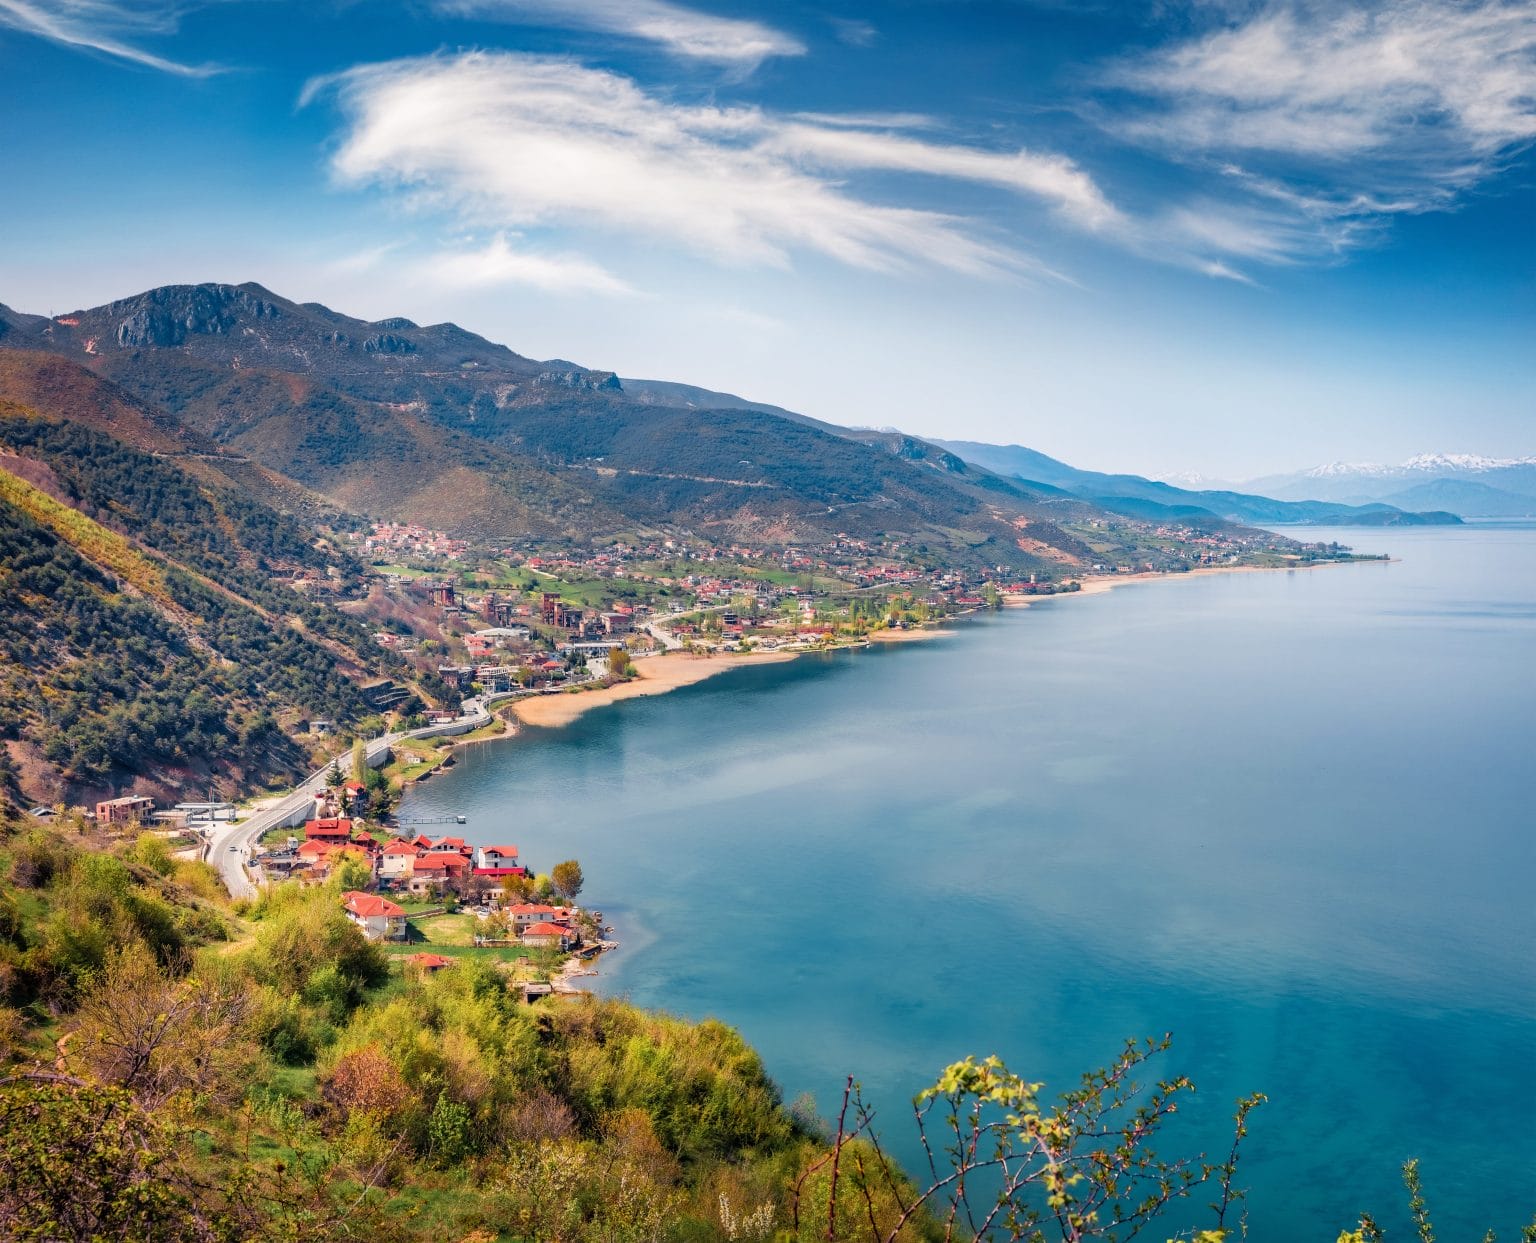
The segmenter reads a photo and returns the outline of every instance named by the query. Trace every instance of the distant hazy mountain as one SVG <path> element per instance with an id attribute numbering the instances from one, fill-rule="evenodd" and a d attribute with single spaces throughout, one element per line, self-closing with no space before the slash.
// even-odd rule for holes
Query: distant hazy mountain
<path id="1" fill-rule="evenodd" d="M 1202 513 L 1227 521 L 1264 525 L 1315 523 L 1350 525 L 1442 524 L 1459 522 L 1456 513 L 1447 511 L 1411 512 L 1390 504 L 1376 503 L 1357 505 L 1312 499 L 1286 500 L 1228 490 L 1190 490 L 1138 476 L 1081 470 L 1032 449 L 1017 445 L 1001 446 L 969 441 L 934 441 L 938 445 L 979 466 L 1023 480 L 1049 484 L 1111 510 L 1149 520 L 1157 516 L 1187 520 Z"/>
<path id="2" fill-rule="evenodd" d="M 1387 503 L 1403 508 L 1432 508 L 1447 509 L 1466 516 L 1511 518 L 1536 516 L 1536 495 L 1525 495 L 1462 478 L 1437 478 L 1388 495 L 1382 499 Z"/>
<path id="3" fill-rule="evenodd" d="M 1536 499 L 1536 458 L 1497 458 L 1468 454 L 1423 454 L 1395 466 L 1376 463 L 1331 463 L 1302 472 L 1264 477 L 1246 482 L 1245 488 L 1284 499 L 1305 497 L 1358 504 L 1377 502 L 1400 504 L 1399 497 L 1430 503 L 1436 495 L 1445 498 L 1441 503 L 1469 517 L 1525 516 Z M 1443 484 L 1468 485 L 1464 487 L 1438 487 Z"/>

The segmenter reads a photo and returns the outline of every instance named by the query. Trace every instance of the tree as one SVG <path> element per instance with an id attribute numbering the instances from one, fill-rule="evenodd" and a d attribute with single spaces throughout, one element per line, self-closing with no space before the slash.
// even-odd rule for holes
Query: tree
<path id="1" fill-rule="evenodd" d="M 502 904 L 507 905 L 527 901 L 532 892 L 532 888 L 529 878 L 525 875 L 509 875 L 503 878 L 500 889 Z"/>
<path id="2" fill-rule="evenodd" d="M 333 759 L 326 776 L 326 784 L 333 791 L 344 785 L 345 779 L 338 760 Z"/>
<path id="3" fill-rule="evenodd" d="M 98 1080 L 124 1089 L 143 1107 L 154 1111 L 180 1092 L 227 1104 L 243 1093 L 256 1050 L 251 1030 L 252 1002 L 240 983 L 193 975 L 181 978 L 159 967 L 145 948 L 135 945 L 115 953 L 78 1011 L 73 1046 L 82 1062 Z"/>
<path id="4" fill-rule="evenodd" d="M 635 673 L 633 662 L 627 650 L 621 647 L 610 649 L 608 660 L 608 671 L 611 676 L 619 678 L 629 678 Z"/>
<path id="5" fill-rule="evenodd" d="M 366 785 L 366 777 L 371 768 L 368 761 L 366 744 L 363 739 L 359 738 L 352 743 L 351 760 L 351 779 L 355 782 Z"/>
<path id="6" fill-rule="evenodd" d="M 1129 1042 L 1111 1067 L 1091 1072 L 1053 1107 L 1039 1101 L 1040 1086 L 1011 1073 L 997 1057 L 954 1063 L 914 1100 L 915 1123 L 928 1166 L 928 1186 L 916 1191 L 884 1152 L 873 1128 L 873 1113 L 849 1077 L 832 1149 L 802 1171 L 791 1196 L 795 1238 L 868 1239 L 872 1243 L 898 1243 L 912 1224 L 930 1218 L 951 1235 L 1031 1243 L 1126 1238 L 1204 1184 L 1215 1185 L 1214 1227 L 1195 1236 L 1204 1243 L 1228 1239 L 1227 1217 L 1244 1193 L 1233 1184 L 1249 1113 L 1266 1098 L 1258 1094 L 1237 1101 L 1233 1142 L 1224 1162 L 1206 1163 L 1201 1156 L 1164 1160 L 1154 1149 L 1162 1125 L 1178 1110 L 1178 1097 L 1195 1089 L 1185 1076 L 1161 1082 L 1145 1097 L 1132 1075 L 1171 1042 Z"/>
<path id="7" fill-rule="evenodd" d="M 573 902 L 581 890 L 584 882 L 581 866 L 575 859 L 558 862 L 551 870 L 550 881 L 556 891 L 568 902 Z"/>
<path id="8" fill-rule="evenodd" d="M 214 1231 L 172 1177 L 174 1144 L 166 1129 L 121 1089 L 97 1087 L 68 1076 L 34 1072 L 0 1080 L 0 1188 L 0 1232 L 8 1239 L 85 1241 L 112 1238 L 209 1239 Z"/>

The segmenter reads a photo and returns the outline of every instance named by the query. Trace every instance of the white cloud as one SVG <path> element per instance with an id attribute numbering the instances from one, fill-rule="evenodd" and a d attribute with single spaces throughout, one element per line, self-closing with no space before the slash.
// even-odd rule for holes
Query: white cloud
<path id="1" fill-rule="evenodd" d="M 1405 165 L 1403 175 L 1457 181 L 1477 177 L 1488 160 L 1536 137 L 1536 4 L 1523 0 L 1466 4 L 1412 0 L 1370 9 L 1289 5 L 1271 6 L 1244 23 L 1158 53 L 1142 63 L 1124 66 L 1116 76 L 1118 83 L 1167 101 L 1166 108 L 1135 121 L 1130 131 L 1203 150 L 1282 154 L 1324 161 L 1351 160 L 1364 156 Z"/>
<path id="2" fill-rule="evenodd" d="M 1264 5 L 1212 33 L 1117 64 L 1106 83 L 1139 98 L 1129 111 L 1106 120 L 1107 128 L 1188 162 L 1203 163 L 1218 175 L 1210 200 L 1165 214 L 1152 229 L 1202 255 L 1217 253 L 1271 264 L 1332 259 L 1379 237 L 1397 215 L 1453 208 L 1462 192 L 1496 174 L 1509 157 L 1536 138 L 1536 0 L 1408 0 L 1371 6 L 1299 1 Z"/>
<path id="3" fill-rule="evenodd" d="M 1060 156 L 946 145 L 895 133 L 781 117 L 756 108 L 683 105 L 647 93 L 627 78 L 565 61 L 506 53 L 472 53 L 367 65 L 310 85 L 303 99 L 333 90 L 350 124 L 332 164 L 344 184 L 396 186 L 426 206 L 451 210 L 472 227 L 513 230 L 542 226 L 585 227 L 679 246 L 733 264 L 786 264 L 794 251 L 815 252 L 858 267 L 889 269 L 929 264 L 975 274 L 1040 270 L 1036 263 L 985 236 L 976 222 L 952 214 L 874 203 L 857 195 L 833 175 L 875 169 L 1004 187 L 1087 229 L 1114 222 L 1117 214 L 1088 176 Z"/>
<path id="4" fill-rule="evenodd" d="M 414 268 L 423 280 L 458 290 L 513 284 L 530 286 L 554 293 L 588 292 L 609 295 L 629 295 L 635 292 L 633 288 L 589 259 L 572 255 L 551 255 L 514 250 L 504 235 L 497 235 L 484 248 L 440 253 L 420 261 Z"/>
<path id="5" fill-rule="evenodd" d="M 172 6 L 157 4 L 113 3 L 109 0 L 0 0 L 0 24 L 64 45 L 94 51 L 149 68 L 183 76 L 200 77 L 219 72 L 218 67 L 189 65 L 158 56 L 134 45 L 130 40 L 147 35 L 165 34 L 174 31 L 181 12 Z"/>
<path id="6" fill-rule="evenodd" d="M 805 165 L 834 169 L 886 170 L 919 173 L 998 186 L 1041 199 L 1081 227 L 1096 229 L 1120 223 L 1119 215 L 1090 176 L 1064 156 L 1023 151 L 999 153 L 974 148 L 921 141 L 903 135 L 827 125 L 795 124 L 783 126 L 763 141 L 763 148 L 789 157 Z"/>
<path id="7" fill-rule="evenodd" d="M 610 33 L 657 43 L 674 55 L 751 70 L 769 57 L 801 55 L 806 51 L 802 42 L 757 21 L 713 16 L 663 0 L 520 0 L 437 0 L 438 11 L 466 17 L 540 24 Z"/>
<path id="8" fill-rule="evenodd" d="M 831 17 L 829 20 L 838 39 L 849 46 L 860 48 L 871 47 L 879 38 L 878 28 L 866 20 Z"/>

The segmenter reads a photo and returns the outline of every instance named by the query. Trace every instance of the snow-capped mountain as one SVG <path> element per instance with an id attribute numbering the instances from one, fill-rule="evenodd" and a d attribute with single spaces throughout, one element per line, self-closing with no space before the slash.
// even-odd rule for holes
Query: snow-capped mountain
<path id="1" fill-rule="evenodd" d="M 1536 456 L 1500 457 L 1466 453 L 1427 453 L 1416 455 L 1397 465 L 1368 462 L 1333 462 L 1301 472 L 1248 481 L 1243 490 L 1287 500 L 1315 500 L 1362 504 L 1380 502 L 1414 508 L 1436 507 L 1472 517 L 1509 517 L 1536 514 Z"/>
<path id="2" fill-rule="evenodd" d="M 1536 466 L 1536 457 L 1498 458 L 1475 454 L 1455 453 L 1427 453 L 1413 456 L 1396 466 L 1372 462 L 1336 462 L 1318 466 L 1301 473 L 1303 478 L 1330 479 L 1354 476 L 1370 478 L 1396 478 L 1415 475 L 1458 475 L 1525 466 Z"/>

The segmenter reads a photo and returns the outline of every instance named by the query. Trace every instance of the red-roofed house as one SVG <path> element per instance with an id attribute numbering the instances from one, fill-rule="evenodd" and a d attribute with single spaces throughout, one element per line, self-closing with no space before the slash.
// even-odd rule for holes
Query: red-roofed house
<path id="1" fill-rule="evenodd" d="M 564 949 L 568 943 L 569 929 L 557 924 L 546 922 L 538 922 L 530 925 L 523 930 L 520 937 L 522 944 L 529 946 L 554 946 Z"/>
<path id="2" fill-rule="evenodd" d="M 358 891 L 350 891 L 343 895 L 343 905 L 348 918 L 362 929 L 366 937 L 371 940 L 387 939 L 402 940 L 406 935 L 406 918 L 404 910 L 397 904 L 379 896 Z"/>
<path id="3" fill-rule="evenodd" d="M 433 886 L 456 887 L 470 871 L 469 859 L 454 851 L 431 851 L 418 855 L 414 861 L 409 884 L 412 892 L 422 892 Z"/>
<path id="4" fill-rule="evenodd" d="M 333 818 L 331 819 L 313 819 L 306 822 L 305 829 L 305 837 L 309 840 L 322 840 L 334 842 L 345 842 L 350 840 L 352 835 L 352 820 L 345 818 Z"/>
<path id="5" fill-rule="evenodd" d="M 412 843 L 399 839 L 394 839 L 387 843 L 380 852 L 378 862 L 378 873 L 381 881 L 391 882 L 408 880 L 412 875 L 417 854 L 417 849 Z"/>
<path id="6" fill-rule="evenodd" d="M 480 846 L 475 849 L 475 866 L 477 873 L 491 870 L 502 871 L 512 869 L 521 870 L 518 861 L 518 850 L 516 846 L 505 845 L 501 846 Z"/>
<path id="7" fill-rule="evenodd" d="M 429 974 L 453 965 L 453 959 L 441 955 L 425 952 L 407 955 L 404 961 L 407 965 L 420 971 L 424 974 Z"/>
<path id="8" fill-rule="evenodd" d="M 506 911 L 512 922 L 513 932 L 519 934 L 532 925 L 543 922 L 553 922 L 569 919 L 569 913 L 567 909 L 540 903 L 519 903 L 507 907 Z"/>

